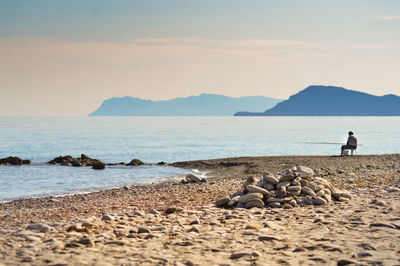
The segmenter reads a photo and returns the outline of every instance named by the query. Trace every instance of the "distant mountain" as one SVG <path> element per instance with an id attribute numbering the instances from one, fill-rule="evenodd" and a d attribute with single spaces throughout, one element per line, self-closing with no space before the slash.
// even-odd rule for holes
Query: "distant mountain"
<path id="1" fill-rule="evenodd" d="M 291 96 L 288 100 L 282 101 L 272 108 L 262 113 L 246 112 L 241 112 L 235 113 L 235 116 L 400 116 L 400 97 L 392 94 L 381 96 L 376 96 L 358 91 L 348 90 L 342 87 L 324 86 L 310 86 L 296 94 Z"/>
<path id="2" fill-rule="evenodd" d="M 235 98 L 221 95 L 209 94 L 202 94 L 198 96 L 192 96 L 185 98 L 177 98 L 170 100 L 157 101 L 147 100 L 131 97 L 113 98 L 105 100 L 100 107 L 88 116 L 231 116 L 239 110 L 247 110 L 255 112 L 264 110 L 275 105 L 282 100 L 260 96 L 250 96 Z"/>

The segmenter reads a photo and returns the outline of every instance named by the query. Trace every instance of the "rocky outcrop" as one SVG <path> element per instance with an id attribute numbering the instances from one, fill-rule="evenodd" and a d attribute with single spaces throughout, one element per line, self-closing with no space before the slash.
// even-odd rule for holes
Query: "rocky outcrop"
<path id="1" fill-rule="evenodd" d="M 352 199 L 351 194 L 347 191 L 335 189 L 330 182 L 320 177 L 314 177 L 314 172 L 311 168 L 303 166 L 296 166 L 284 171 L 278 176 L 266 171 L 262 173 L 262 178 L 250 177 L 244 182 L 243 191 L 238 191 L 229 196 L 222 197 L 216 201 L 216 206 L 221 207 L 234 207 L 243 208 L 264 207 L 289 209 L 300 206 L 315 205 L 325 205 L 330 204 L 333 200 L 344 201 L 348 201 Z"/>
<path id="2" fill-rule="evenodd" d="M 69 155 L 65 156 L 59 156 L 48 162 L 50 164 L 59 164 L 67 166 L 83 167 L 84 166 L 92 166 L 93 169 L 103 169 L 105 168 L 105 164 L 99 160 L 98 159 L 94 159 L 82 153 L 80 158 L 73 158 L 73 157 Z"/>
<path id="3" fill-rule="evenodd" d="M 130 166 L 135 166 L 144 165 L 144 161 L 143 163 L 141 160 L 134 158 L 136 159 L 134 159 L 130 162 L 127 164 L 125 165 Z"/>
<path id="4" fill-rule="evenodd" d="M 181 181 L 181 183 L 185 184 L 192 183 L 197 183 L 206 182 L 206 179 L 205 178 L 201 178 L 195 175 L 191 174 L 187 174 Z"/>
<path id="5" fill-rule="evenodd" d="M 0 165 L 18 165 L 31 164 L 31 161 L 29 160 L 24 160 L 18 157 L 14 157 L 10 156 L 11 157 L 8 157 L 0 159 Z"/>

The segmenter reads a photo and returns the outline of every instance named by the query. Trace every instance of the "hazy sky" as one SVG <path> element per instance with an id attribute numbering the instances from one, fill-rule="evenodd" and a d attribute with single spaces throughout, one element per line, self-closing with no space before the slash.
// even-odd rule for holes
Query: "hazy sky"
<path id="1" fill-rule="evenodd" d="M 377 95 L 394 94 L 400 95 L 400 0 L 337 0 L 333 1 L 311 0 L 153 0 L 45 0 L 0 0 L 0 115 L 86 115 L 94 110 L 107 98 L 115 96 L 131 96 L 155 100 L 196 95 L 206 92 L 232 96 L 259 95 L 285 99 L 310 85 L 336 85 Z"/>

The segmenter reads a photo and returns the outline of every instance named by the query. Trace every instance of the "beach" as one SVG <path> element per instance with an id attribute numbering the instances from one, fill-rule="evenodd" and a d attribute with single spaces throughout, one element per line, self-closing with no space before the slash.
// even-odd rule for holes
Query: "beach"
<path id="1" fill-rule="evenodd" d="M 34 265 L 155 265 L 318 265 L 322 264 L 335 265 L 357 264 L 390 265 L 400 264 L 400 154 L 383 155 L 331 156 L 290 156 L 246 157 L 180 162 L 169 164 L 176 167 L 207 171 L 209 177 L 206 182 L 183 184 L 179 182 L 166 182 L 148 185 L 130 186 L 85 194 L 17 200 L 0 204 L 0 264 L 9 265 L 21 264 Z M 349 201 L 335 201 L 325 206 L 307 206 L 290 209 L 274 208 L 216 208 L 216 200 L 242 189 L 243 182 L 250 176 L 261 176 L 263 171 L 279 173 L 296 165 L 307 166 L 314 170 L 315 175 L 326 179 L 337 188 L 349 191 L 353 198 Z"/>

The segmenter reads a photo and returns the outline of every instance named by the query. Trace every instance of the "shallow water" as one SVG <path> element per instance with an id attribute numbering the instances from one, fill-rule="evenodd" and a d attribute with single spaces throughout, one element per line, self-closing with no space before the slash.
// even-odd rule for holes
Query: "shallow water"
<path id="1" fill-rule="evenodd" d="M 166 178 L 185 174 L 186 170 L 156 166 L 134 167 L 109 167 L 104 171 L 95 171 L 89 168 L 82 168 L 55 166 L 44 164 L 55 157 L 68 154 L 78 158 L 83 153 L 106 162 L 127 162 L 136 157 L 148 163 L 155 163 L 161 161 L 173 162 L 178 161 L 243 156 L 306 155 L 339 155 L 341 143 L 346 142 L 348 130 L 352 130 L 358 136 L 360 145 L 356 154 L 375 154 L 398 153 L 400 149 L 400 117 L 0 117 L 0 157 L 15 156 L 32 160 L 34 164 L 29 166 L 7 167 L 0 167 L 0 199 L 50 195 L 104 188 L 136 183 L 150 183 Z"/>

